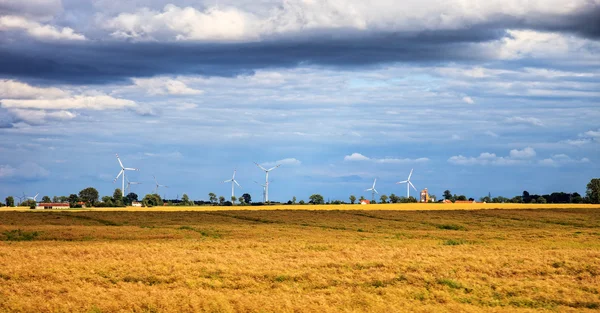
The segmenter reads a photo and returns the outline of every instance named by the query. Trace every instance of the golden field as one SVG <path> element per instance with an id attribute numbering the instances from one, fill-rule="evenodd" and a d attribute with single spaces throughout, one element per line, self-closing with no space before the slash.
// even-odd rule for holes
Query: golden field
<path id="1" fill-rule="evenodd" d="M 425 204 L 363 206 L 309 206 L 235 207 L 217 211 L 218 207 L 177 207 L 112 211 L 105 209 L 52 211 L 46 210 L 0 211 L 0 312 L 375 312 L 530 312 L 534 311 L 589 312 L 600 310 L 600 212 L 596 206 L 551 205 L 548 209 L 530 210 L 504 204 L 502 209 L 478 206 L 489 210 L 471 210 L 461 205 Z"/>

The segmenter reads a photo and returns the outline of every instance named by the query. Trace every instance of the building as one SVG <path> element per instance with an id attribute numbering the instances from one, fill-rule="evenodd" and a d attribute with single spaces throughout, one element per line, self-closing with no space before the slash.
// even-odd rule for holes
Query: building
<path id="1" fill-rule="evenodd" d="M 429 202 L 430 198 L 427 187 L 420 192 L 420 202 L 425 202 L 425 203 Z"/>
<path id="2" fill-rule="evenodd" d="M 36 209 L 68 209 L 70 208 L 70 204 L 68 203 L 39 203 L 36 205 Z"/>
<path id="3" fill-rule="evenodd" d="M 132 204 L 133 207 L 142 207 L 142 203 L 141 202 L 133 201 Z"/>
<path id="4" fill-rule="evenodd" d="M 360 200 L 360 204 L 362 205 L 366 205 L 370 204 L 370 200 L 364 199 L 362 200 Z"/>

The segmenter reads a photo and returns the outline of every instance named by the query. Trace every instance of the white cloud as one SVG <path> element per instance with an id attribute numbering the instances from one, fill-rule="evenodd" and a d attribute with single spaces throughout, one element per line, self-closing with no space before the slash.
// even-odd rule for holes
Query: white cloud
<path id="1" fill-rule="evenodd" d="M 597 139 L 600 139 L 600 129 L 596 131 L 589 131 L 585 132 L 582 136 L 589 137 Z"/>
<path id="2" fill-rule="evenodd" d="M 489 136 L 492 137 L 498 138 L 500 136 L 496 133 L 494 132 L 487 130 L 489 131 L 485 131 L 484 134 Z"/>
<path id="3" fill-rule="evenodd" d="M 463 97 L 462 100 L 466 103 L 470 104 L 474 104 L 475 102 L 471 97 L 467 96 Z"/>
<path id="4" fill-rule="evenodd" d="M 590 161 L 588 158 L 574 159 L 569 156 L 565 154 L 556 154 L 558 155 L 554 155 L 550 158 L 547 158 L 539 161 L 538 163 L 541 165 L 546 166 L 557 167 L 566 165 L 575 164 L 589 163 Z"/>
<path id="5" fill-rule="evenodd" d="M 301 161 L 295 158 L 287 158 L 285 159 L 280 160 L 273 162 L 266 162 L 261 164 L 262 166 L 267 167 L 271 167 L 279 165 L 279 164 L 283 166 L 297 166 L 301 165 Z"/>
<path id="6" fill-rule="evenodd" d="M 543 122 L 540 119 L 532 117 L 524 117 L 516 116 L 514 117 L 507 118 L 506 117 L 505 122 L 513 124 L 528 124 L 534 126 L 544 126 Z"/>
<path id="7" fill-rule="evenodd" d="M 112 109 L 131 108 L 137 106 L 136 102 L 129 100 L 116 98 L 103 94 L 91 96 L 78 95 L 67 98 L 51 99 L 29 99 L 23 100 L 7 99 L 1 101 L 2 106 L 6 108 L 41 109 L 56 110 L 80 109 L 101 110 Z"/>
<path id="8" fill-rule="evenodd" d="M 460 155 L 449 158 L 447 162 L 457 165 L 495 165 L 499 166 L 524 164 L 524 160 L 512 159 L 509 157 L 500 157 L 493 153 L 484 152 L 477 157 L 467 157 Z"/>
<path id="9" fill-rule="evenodd" d="M 68 27 L 58 28 L 51 25 L 44 25 L 34 21 L 29 20 L 23 17 L 17 16 L 0 16 L 0 31 L 12 30 L 14 29 L 26 31 L 28 35 L 42 41 L 72 40 L 80 41 L 86 39 L 84 35 L 75 33 L 74 30 Z"/>
<path id="10" fill-rule="evenodd" d="M 194 89 L 189 87 L 183 82 L 179 80 L 172 79 L 166 78 L 134 78 L 133 81 L 135 85 L 146 90 L 148 94 L 153 95 L 199 95 L 203 93 L 203 90 Z"/>
<path id="11" fill-rule="evenodd" d="M 55 87 L 44 88 L 32 86 L 18 81 L 12 80 L 0 80 L 0 99 L 55 99 L 69 96 L 69 92 L 67 92 Z"/>
<path id="12" fill-rule="evenodd" d="M 174 152 L 164 152 L 154 153 L 148 152 L 144 153 L 144 156 L 161 158 L 172 159 L 179 159 L 183 158 L 183 156 L 180 152 L 176 151 Z"/>
<path id="13" fill-rule="evenodd" d="M 20 109 L 9 110 L 17 119 L 31 125 L 40 125 L 45 123 L 49 120 L 69 120 L 73 119 L 78 115 L 72 112 L 63 110 L 55 111 L 38 110 Z"/>
<path id="14" fill-rule="evenodd" d="M 29 178 L 27 179 L 40 178 L 45 177 L 49 175 L 49 171 L 45 169 L 36 163 L 29 162 L 21 164 L 17 167 L 13 167 L 9 165 L 0 165 L 0 178 Z"/>
<path id="15" fill-rule="evenodd" d="M 527 147 L 522 150 L 514 149 L 510 151 L 509 156 L 514 159 L 525 159 L 532 158 L 536 156 L 536 153 L 534 149 L 530 147 Z"/>
<path id="16" fill-rule="evenodd" d="M 363 155 L 359 153 L 353 153 L 344 157 L 344 161 L 369 161 L 377 163 L 390 164 L 399 164 L 418 163 L 422 163 L 430 161 L 428 158 L 421 158 L 413 159 L 405 158 L 401 159 L 397 158 L 370 158 Z"/>

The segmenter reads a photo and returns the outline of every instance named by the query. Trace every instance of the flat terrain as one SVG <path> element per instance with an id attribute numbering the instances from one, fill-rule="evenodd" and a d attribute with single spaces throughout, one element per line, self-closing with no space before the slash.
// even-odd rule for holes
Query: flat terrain
<path id="1" fill-rule="evenodd" d="M 467 210 L 440 205 L 422 211 L 394 210 L 392 205 L 374 205 L 362 212 L 359 205 L 319 211 L 291 210 L 270 210 L 206 211 L 129 211 L 0 211 L 0 312 L 197 312 L 338 312 L 470 312 L 559 311 L 576 312 L 600 310 L 600 210 L 596 208 L 511 209 Z"/>

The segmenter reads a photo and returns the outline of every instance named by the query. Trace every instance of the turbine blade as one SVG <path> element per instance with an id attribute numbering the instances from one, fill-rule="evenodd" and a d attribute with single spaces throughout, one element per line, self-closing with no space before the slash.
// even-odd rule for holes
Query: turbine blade
<path id="1" fill-rule="evenodd" d="M 372 189 L 373 188 L 375 188 L 376 180 L 378 179 L 375 179 L 373 185 Z"/>
<path id="2" fill-rule="evenodd" d="M 405 181 L 398 182 L 395 184 L 401 184 L 409 182 L 405 180 Z"/>
<path id="3" fill-rule="evenodd" d="M 237 181 L 233 180 L 233 181 L 237 186 L 241 188 L 241 187 Z"/>
<path id="4" fill-rule="evenodd" d="M 139 171 L 139 169 L 133 168 L 123 168 L 126 170 L 135 171 Z"/>
<path id="5" fill-rule="evenodd" d="M 236 171 L 235 169 L 233 173 L 232 180 L 234 180 L 235 179 Z"/>
<path id="6" fill-rule="evenodd" d="M 279 167 L 280 166 L 282 165 L 280 164 L 278 165 L 277 165 L 269 169 L 268 171 L 271 171 Z"/>
<path id="7" fill-rule="evenodd" d="M 231 182 L 233 180 L 231 179 L 227 180 L 226 179 L 223 183 Z"/>
<path id="8" fill-rule="evenodd" d="M 116 180 L 121 176 L 121 174 L 125 173 L 124 172 L 123 168 L 116 177 L 113 182 L 113 183 L 117 181 Z"/>
<path id="9" fill-rule="evenodd" d="M 157 181 L 155 176 L 153 174 L 153 178 L 154 178 L 156 184 L 158 185 Z"/>
<path id="10" fill-rule="evenodd" d="M 116 156 L 121 167 L 124 168 L 124 167 L 117 153 Z"/>
<path id="11" fill-rule="evenodd" d="M 412 183 L 413 182 L 409 182 L 410 186 L 416 191 L 418 191 L 416 188 Z"/>
<path id="12" fill-rule="evenodd" d="M 258 167 L 264 171 L 268 171 L 266 169 L 259 164 L 255 162 L 254 162 Z"/>
<path id="13" fill-rule="evenodd" d="M 410 179 L 412 175 L 414 169 L 411 169 L 410 173 L 408 177 L 407 181 L 410 181 Z"/>
<path id="14" fill-rule="evenodd" d="M 370 189 L 366 189 L 365 191 L 371 191 L 372 189 L 371 187 Z"/>
<path id="15" fill-rule="evenodd" d="M 378 191 L 375 189 L 372 190 L 377 194 L 378 194 Z"/>

